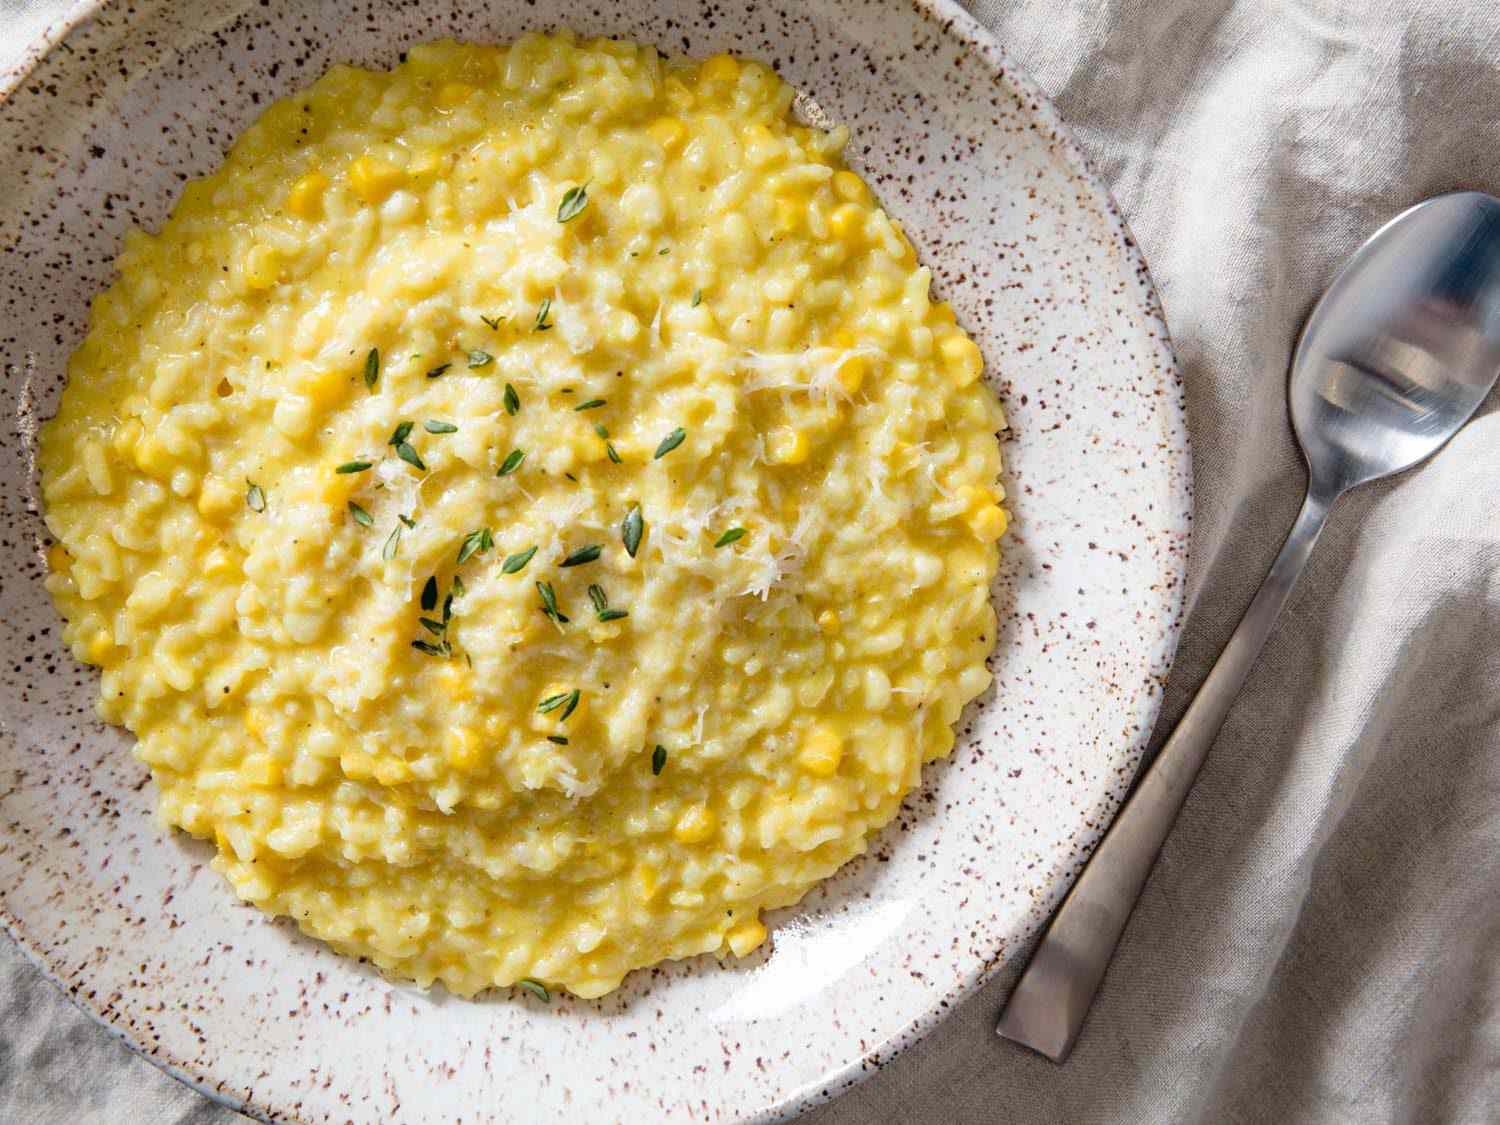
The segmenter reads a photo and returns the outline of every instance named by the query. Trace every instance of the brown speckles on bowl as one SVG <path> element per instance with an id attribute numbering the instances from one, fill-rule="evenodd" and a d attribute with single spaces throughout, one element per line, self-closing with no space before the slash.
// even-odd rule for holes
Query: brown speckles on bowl
<path id="1" fill-rule="evenodd" d="M 66 991 L 149 1058 L 249 1112 L 305 1121 L 480 1121 L 522 1097 L 531 1121 L 774 1119 L 859 1081 L 933 1024 L 1025 944 L 1101 832 L 1135 770 L 1177 637 L 1189 530 L 1189 461 L 1180 385 L 1147 271 L 1112 204 L 1042 98 L 968 16 L 950 3 L 864 0 L 700 6 L 683 0 L 628 6 L 219 0 L 199 5 L 81 4 L 61 46 L 37 45 L 31 69 L 0 76 L 0 236 L 8 250 L 0 287 L 0 399 L 19 436 L 0 446 L 0 769 L 0 883 L 5 925 Z M 996 594 L 1001 623 L 994 690 L 966 713 L 952 760 L 937 764 L 867 854 L 781 917 L 770 953 L 722 967 L 709 958 L 637 974 L 604 1001 L 460 1001 L 391 983 L 233 901 L 194 842 L 161 837 L 151 818 L 151 792 L 124 736 L 93 718 L 94 681 L 65 654 L 42 583 L 44 546 L 31 461 L 35 419 L 51 411 L 86 312 L 130 223 L 159 223 L 186 180 L 211 168 L 226 145 L 270 100 L 308 83 L 336 60 L 389 66 L 408 44 L 445 35 L 493 42 L 560 25 L 655 43 L 674 53 L 733 49 L 768 61 L 853 134 L 849 154 L 908 229 L 942 291 L 980 342 L 1014 428 L 1003 436 L 1015 522 Z"/>

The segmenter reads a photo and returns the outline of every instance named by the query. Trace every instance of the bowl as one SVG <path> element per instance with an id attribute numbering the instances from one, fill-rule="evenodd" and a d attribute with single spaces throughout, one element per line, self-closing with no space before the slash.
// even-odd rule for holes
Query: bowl
<path id="1" fill-rule="evenodd" d="M 0 402 L 17 431 L 0 449 L 0 642 L 8 655 L 0 672 L 0 918 L 25 951 L 84 1009 L 152 1061 L 230 1106 L 271 1119 L 432 1122 L 519 1115 L 529 1120 L 765 1120 L 786 1116 L 867 1076 L 1024 951 L 1116 808 L 1139 762 L 1178 635 L 1190 522 L 1190 462 L 1180 381 L 1147 269 L 1112 201 L 1042 95 L 973 19 L 946 0 L 610 4 L 492 4 L 222 0 L 194 3 L 76 3 L 0 84 L 0 236 L 7 246 Z M 637 973 L 602 1001 L 486 996 L 471 1002 L 394 983 L 240 904 L 207 868 L 207 848 L 156 828 L 150 780 L 122 733 L 94 717 L 95 675 L 70 661 L 44 586 L 46 544 L 33 461 L 36 422 L 54 410 L 66 362 L 128 226 L 161 222 L 187 180 L 213 169 L 226 145 L 272 100 L 307 85 L 335 61 L 389 67 L 408 45 L 444 36 L 495 42 L 559 27 L 653 43 L 673 55 L 731 51 L 768 61 L 811 99 L 804 108 L 852 128 L 848 157 L 905 227 L 985 357 L 1013 426 L 1003 439 L 1014 524 L 994 594 L 1001 623 L 992 690 L 966 710 L 952 758 L 926 767 L 921 787 L 863 857 L 777 917 L 770 950 L 731 965 L 706 957 Z"/>

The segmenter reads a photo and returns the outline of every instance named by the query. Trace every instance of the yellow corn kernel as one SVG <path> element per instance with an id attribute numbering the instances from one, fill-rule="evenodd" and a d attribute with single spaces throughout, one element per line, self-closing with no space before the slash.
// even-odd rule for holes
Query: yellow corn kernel
<path id="1" fill-rule="evenodd" d="M 391 786 L 410 780 L 413 775 L 410 767 L 404 760 L 387 756 L 377 760 L 373 770 L 375 779 L 380 785 Z"/>
<path id="2" fill-rule="evenodd" d="M 281 762 L 267 753 L 259 752 L 249 755 L 242 763 L 239 770 L 240 780 L 247 785 L 262 787 L 274 787 L 281 783 L 283 772 Z"/>
<path id="3" fill-rule="evenodd" d="M 446 756 L 449 765 L 458 770 L 469 771 L 479 767 L 481 758 L 479 736 L 469 727 L 457 727 L 449 730 L 447 737 Z"/>
<path id="4" fill-rule="evenodd" d="M 85 646 L 85 658 L 88 663 L 99 665 L 107 658 L 114 648 L 112 637 L 105 629 L 98 629 Z"/>
<path id="5" fill-rule="evenodd" d="M 59 543 L 55 543 L 48 549 L 47 559 L 49 567 L 53 572 L 63 572 L 69 567 L 69 556 L 65 548 Z"/>
<path id="6" fill-rule="evenodd" d="M 298 381 L 298 390 L 314 408 L 329 408 L 341 402 L 353 385 L 348 373 L 333 366 L 311 369 L 305 376 Z"/>
<path id="7" fill-rule="evenodd" d="M 784 233 L 796 230 L 801 224 L 804 214 L 805 206 L 802 201 L 783 197 L 777 199 L 775 203 L 775 225 L 777 230 Z"/>
<path id="8" fill-rule="evenodd" d="M 943 301 L 932 305 L 931 310 L 938 322 L 944 324 L 956 324 L 956 315 L 949 302 Z"/>
<path id="9" fill-rule="evenodd" d="M 643 901 L 650 901 L 655 895 L 660 885 L 658 872 L 651 864 L 641 863 L 635 868 L 634 877 L 636 892 Z"/>
<path id="10" fill-rule="evenodd" d="M 553 682 L 547 685 L 539 694 L 533 707 L 531 722 L 532 729 L 540 732 L 551 733 L 563 725 L 574 730 L 583 723 L 588 711 L 588 698 L 580 689 L 579 698 L 565 721 L 563 715 L 570 705 L 564 701 L 544 712 L 537 709 L 560 696 L 567 698 L 575 689 L 573 685 Z"/>
<path id="11" fill-rule="evenodd" d="M 773 464 L 792 465 L 801 464 L 807 461 L 810 450 L 810 444 L 806 434 L 799 430 L 783 430 L 772 436 L 769 442 L 768 458 Z"/>
<path id="12" fill-rule="evenodd" d="M 849 355 L 838 367 L 835 374 L 838 381 L 845 393 L 851 396 L 858 392 L 862 385 L 869 366 L 864 355 Z"/>
<path id="13" fill-rule="evenodd" d="M 268 727 L 267 720 L 263 711 L 252 707 L 245 711 L 243 717 L 243 723 L 247 731 L 252 737 L 263 740 Z"/>
<path id="14" fill-rule="evenodd" d="M 950 376 L 958 387 L 963 387 L 971 384 L 979 377 L 982 366 L 982 357 L 978 346 L 970 339 L 958 332 L 946 337 L 939 346 L 939 351 L 945 362 Z"/>
<path id="15" fill-rule="evenodd" d="M 647 127 L 647 132 L 665 149 L 669 151 L 682 141 L 685 134 L 685 128 L 680 120 L 674 117 L 666 116 L 660 116 Z"/>
<path id="16" fill-rule="evenodd" d="M 819 777 L 830 777 L 837 771 L 843 757 L 844 739 L 835 729 L 823 724 L 812 726 L 804 738 L 798 761 L 807 772 Z"/>
<path id="17" fill-rule="evenodd" d="M 700 804 L 691 806 L 680 815 L 673 829 L 673 835 L 680 842 L 690 844 L 700 843 L 708 839 L 714 832 L 717 826 L 715 814 L 705 805 Z"/>
<path id="18" fill-rule="evenodd" d="M 443 163 L 443 156 L 438 150 L 427 150 L 414 156 L 406 169 L 409 177 L 421 177 L 430 175 L 439 171 Z"/>
<path id="19" fill-rule="evenodd" d="M 351 162 L 348 171 L 350 185 L 355 194 L 366 203 L 375 204 L 381 201 L 404 182 L 405 174 L 403 170 L 378 157 L 364 155 Z"/>
<path id="20" fill-rule="evenodd" d="M 360 751 L 351 751 L 341 753 L 339 760 L 341 770 L 346 777 L 352 780 L 365 780 L 373 776 L 375 768 L 375 763 L 371 755 Z"/>
<path id="21" fill-rule="evenodd" d="M 469 698 L 472 693 L 472 675 L 468 667 L 457 662 L 449 662 L 442 665 L 435 673 L 438 683 L 447 696 L 453 701 L 461 701 Z"/>
<path id="22" fill-rule="evenodd" d="M 434 102 L 440 108 L 451 109 L 460 105 L 470 97 L 475 91 L 474 86 L 461 82 L 445 82 L 436 91 L 434 95 Z"/>
<path id="23" fill-rule="evenodd" d="M 243 262 L 243 274 L 246 284 L 253 289 L 266 289 L 275 285 L 279 279 L 280 269 L 280 257 L 274 248 L 263 244 L 253 245 L 246 253 Z"/>
<path id="24" fill-rule="evenodd" d="M 117 425 L 111 437 L 111 445 L 117 454 L 123 456 L 131 454 L 144 433 L 141 423 L 136 419 L 132 418 Z"/>
<path id="25" fill-rule="evenodd" d="M 978 538 L 987 542 L 997 540 L 1002 536 L 1008 527 L 1009 519 L 1006 511 L 997 504 L 989 503 L 972 509 L 965 517 L 965 521 Z"/>
<path id="26" fill-rule="evenodd" d="M 204 518 L 213 521 L 222 520 L 235 511 L 243 502 L 243 496 L 240 490 L 233 488 L 218 476 L 210 475 L 204 478 L 197 501 L 197 509 Z"/>
<path id="27" fill-rule="evenodd" d="M 835 237 L 844 242 L 855 242 L 863 230 L 865 209 L 851 203 L 844 203 L 837 207 L 829 217 L 829 226 Z"/>
<path id="28" fill-rule="evenodd" d="M 749 126 L 744 132 L 744 138 L 747 156 L 752 165 L 759 167 L 770 163 L 779 153 L 779 146 L 775 137 L 764 124 L 758 122 Z"/>
<path id="29" fill-rule="evenodd" d="M 159 478 L 167 478 L 175 466 L 175 459 L 163 443 L 155 435 L 145 435 L 135 444 L 134 459 L 136 464 L 142 471 Z"/>
<path id="30" fill-rule="evenodd" d="M 730 930 L 726 935 L 726 941 L 735 956 L 744 957 L 756 949 L 767 939 L 767 928 L 757 919 L 751 919 Z"/>
<path id="31" fill-rule="evenodd" d="M 832 185 L 835 192 L 839 197 L 847 202 L 862 204 L 868 202 L 869 194 L 867 187 L 857 174 L 847 170 L 841 170 L 832 176 Z"/>
<path id="32" fill-rule="evenodd" d="M 732 82 L 737 79 L 740 69 L 738 62 L 728 54 L 719 54 L 706 59 L 700 68 L 699 77 L 701 82 Z"/>
<path id="33" fill-rule="evenodd" d="M 319 217 L 322 211 L 322 203 L 323 195 L 329 185 L 327 177 L 319 171 L 311 171 L 299 179 L 290 189 L 285 200 L 285 207 L 288 212 L 300 218 L 311 219 Z"/>
<path id="34" fill-rule="evenodd" d="M 817 618 L 817 624 L 823 632 L 831 634 L 838 632 L 841 625 L 839 614 L 832 607 L 822 611 Z"/>
<path id="35" fill-rule="evenodd" d="M 202 565 L 202 571 L 205 576 L 213 577 L 229 573 L 233 570 L 233 562 L 228 552 L 221 547 L 216 547 L 205 556 Z"/>

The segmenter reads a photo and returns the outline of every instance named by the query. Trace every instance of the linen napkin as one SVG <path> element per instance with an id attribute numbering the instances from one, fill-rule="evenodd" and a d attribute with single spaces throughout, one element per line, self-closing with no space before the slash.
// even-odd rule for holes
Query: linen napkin
<path id="1" fill-rule="evenodd" d="M 861 1086 L 807 1115 L 810 1125 L 1146 1122 L 1487 1122 L 1500 1113 L 1500 612 L 1499 419 L 1490 405 L 1433 463 L 1342 501 L 1287 612 L 1224 729 L 1167 845 L 1071 1060 L 1062 1068 L 994 1037 L 993 1026 L 1020 960 L 930 1035 Z M 1186 377 L 1197 486 L 1189 617 L 1160 728 L 1170 729 L 1243 610 L 1296 513 L 1304 477 L 1284 412 L 1285 371 L 1298 322 L 1345 255 L 1384 220 L 1427 195 L 1464 186 L 1500 192 L 1500 9 L 1466 0 L 973 0 L 971 7 L 1050 94 L 1114 192 L 1153 268 Z M 171 1081 L 85 1020 L 0 938 L 0 1122 L 229 1122 L 237 1118 Z M 14 43 L 62 0 L 0 0 L 0 42 Z"/>

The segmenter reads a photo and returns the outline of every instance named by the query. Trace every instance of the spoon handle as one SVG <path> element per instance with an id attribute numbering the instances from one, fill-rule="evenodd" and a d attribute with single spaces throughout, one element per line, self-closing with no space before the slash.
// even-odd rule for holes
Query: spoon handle
<path id="1" fill-rule="evenodd" d="M 1057 912 L 1010 997 L 997 1028 L 997 1034 L 1030 1047 L 1061 1064 L 1068 1057 L 1123 930 L 1159 852 L 1210 747 L 1244 683 L 1324 526 L 1334 496 L 1310 490 L 1284 545 L 1242 619 L 1181 720 L 1140 779 Z"/>

